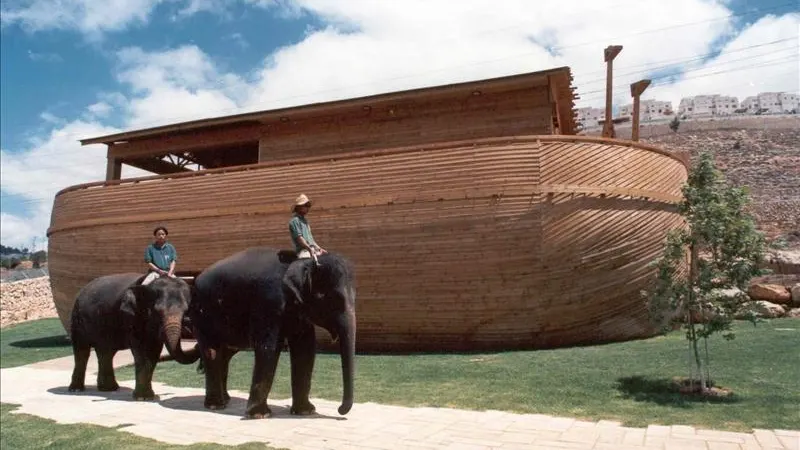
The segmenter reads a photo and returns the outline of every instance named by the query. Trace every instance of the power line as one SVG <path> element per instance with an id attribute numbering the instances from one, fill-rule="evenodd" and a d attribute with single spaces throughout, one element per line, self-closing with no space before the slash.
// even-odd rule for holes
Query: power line
<path id="1" fill-rule="evenodd" d="M 624 76 L 642 73 L 652 73 L 695 61 L 702 61 L 709 56 L 715 55 L 715 53 L 708 53 L 706 54 L 685 58 L 666 60 L 632 66 L 626 68 L 641 67 L 648 66 L 644 69 L 629 72 L 615 73 L 614 76 Z M 786 38 L 762 44 L 748 46 L 725 52 L 726 56 L 732 53 L 743 51 L 789 41 L 792 40 L 797 41 L 797 38 Z M 730 60 L 719 62 L 721 64 L 733 61 L 745 60 L 788 50 L 797 50 L 799 46 L 794 46 L 750 56 L 736 60 Z M 581 82 L 584 84 L 590 84 L 602 81 L 606 81 L 604 77 Z M 657 65 L 650 65 L 653 64 L 668 63 L 669 64 Z M 710 65 L 706 65 L 705 67 L 709 67 Z M 715 63 L 710 64 L 715 65 Z"/>
<path id="2" fill-rule="evenodd" d="M 655 62 L 658 63 L 670 62 L 672 63 L 659 66 L 652 66 L 642 70 L 622 73 L 614 76 L 626 76 L 641 73 L 650 73 L 664 70 L 677 65 L 683 62 L 689 62 L 703 59 L 715 53 L 707 53 L 686 58 L 674 58 Z M 683 73 L 687 73 L 695 70 L 702 70 L 711 67 L 715 67 L 733 62 L 754 59 L 777 52 L 796 49 L 798 47 L 791 47 L 771 52 L 763 53 L 733 60 L 724 61 L 704 66 L 700 68 L 684 70 Z M 796 40 L 796 38 L 786 38 L 744 47 L 725 52 L 725 54 L 735 53 L 756 48 L 769 46 L 789 41 Z M 60 151 L 41 154 L 37 154 L 33 159 L 37 160 L 41 158 L 63 154 L 66 151 Z M 579 95 L 585 95 L 604 92 L 604 89 L 582 92 L 578 92 Z M 582 83 L 583 85 L 592 84 L 601 81 L 605 81 L 604 77 L 587 81 Z M 92 151 L 88 149 L 84 150 L 79 148 L 71 151 Z M 614 88 L 625 87 L 628 85 L 620 84 Z M 646 63 L 638 66 L 646 66 L 655 63 Z M 66 136 L 74 136 L 78 133 L 71 133 Z"/>
<path id="3" fill-rule="evenodd" d="M 767 67 L 797 62 L 798 58 L 796 57 L 787 59 L 783 58 L 776 60 L 769 61 L 765 63 L 747 66 L 733 69 L 729 69 L 695 76 L 681 78 L 680 81 L 690 80 L 698 78 L 703 78 L 708 76 L 719 75 L 744 70 L 748 70 L 756 68 Z M 581 100 L 598 99 L 604 98 L 604 95 L 597 95 L 586 98 L 581 98 Z M 651 78 L 651 81 L 672 77 L 672 75 L 666 75 L 664 76 Z M 673 83 L 653 83 L 652 87 L 669 85 Z M 626 87 L 626 85 L 618 85 L 613 87 L 617 89 Z M 600 91 L 592 91 L 595 92 L 602 92 Z"/>
<path id="4" fill-rule="evenodd" d="M 749 65 L 727 69 L 722 71 L 714 72 L 707 74 L 701 74 L 697 76 L 682 77 L 679 81 L 689 80 L 703 77 L 752 69 L 753 68 L 766 67 L 792 62 L 797 58 L 791 58 L 781 57 L 781 58 L 763 61 L 756 65 Z M 724 61 L 719 63 L 685 71 L 681 75 L 689 73 L 700 72 L 713 68 L 719 67 L 731 63 L 754 59 L 782 52 L 788 50 L 794 50 L 788 48 L 733 60 Z M 604 98 L 605 88 L 581 93 L 579 94 L 586 97 L 581 97 L 581 101 L 598 100 Z M 40 154 L 35 157 L 28 157 L 25 161 L 37 161 L 42 159 L 46 159 L 50 155 Z M 664 75 L 651 78 L 651 82 L 670 78 L 676 76 L 671 74 Z M 58 165 L 59 169 L 75 167 L 84 167 L 84 164 L 72 164 L 68 165 Z M 627 84 L 622 83 L 613 86 L 614 90 L 627 88 Z M 651 87 L 662 86 L 669 83 L 653 83 Z M 588 95 L 590 94 L 603 94 L 603 95 Z"/>
<path id="5" fill-rule="evenodd" d="M 782 58 L 765 61 L 752 65 L 733 68 L 715 72 L 693 76 L 682 76 L 687 73 L 701 72 L 710 68 L 706 67 L 682 73 L 679 80 L 658 83 L 657 80 L 665 80 L 675 78 L 677 75 L 669 74 L 648 78 L 653 82 L 650 87 L 664 86 L 698 78 L 702 78 L 706 76 L 742 71 L 760 67 L 768 67 L 774 65 L 778 65 L 790 62 L 796 61 L 797 57 Z M 597 100 L 605 98 L 605 89 L 596 89 L 598 90 L 589 91 L 581 94 L 580 99 L 584 102 L 597 99 Z M 628 88 L 631 83 L 622 83 L 612 86 L 613 90 L 624 89 Z M 768 64 L 773 62 L 777 64 Z"/>
<path id="6" fill-rule="evenodd" d="M 360 84 L 328 89 L 299 95 L 273 99 L 268 102 L 263 102 L 250 105 L 250 108 L 230 108 L 216 111 L 217 114 L 222 113 L 237 112 L 254 108 L 261 105 L 323 94 L 362 87 L 379 83 L 417 77 L 433 73 L 451 70 L 459 68 L 470 67 L 511 59 L 515 59 L 529 56 L 539 51 L 505 57 L 451 66 L 395 77 L 382 79 Z M 612 39 L 619 39 L 627 37 L 636 36 L 683 27 L 705 24 L 737 17 L 742 17 L 779 9 L 794 5 L 794 1 L 766 8 L 760 8 L 745 12 L 726 15 L 701 21 L 685 23 L 653 29 L 646 30 L 616 37 Z M 196 120 L 191 116 L 174 117 L 140 124 L 140 128 L 162 123 L 166 121 L 175 121 Z M 561 50 L 594 44 L 598 42 L 595 40 L 582 43 L 552 47 L 552 50 Z M 521 24 L 517 26 L 506 27 L 495 29 L 498 31 L 525 26 Z M 224 86 L 221 81 L 212 85 Z M 487 32 L 485 31 L 476 33 L 479 34 Z"/>
<path id="7" fill-rule="evenodd" d="M 700 74 L 696 76 L 684 78 L 689 79 L 702 78 L 708 76 L 718 75 L 738 71 L 764 67 L 775 66 L 797 61 L 798 57 L 791 59 L 787 59 L 773 60 L 765 63 L 741 67 L 734 69 L 723 70 L 706 74 Z M 39 204 L 52 201 L 52 198 L 47 198 L 43 199 L 31 199 L 19 201 L 18 203 L 25 204 Z M 36 194 L 39 192 L 26 192 L 22 193 L 18 193 L 8 194 L 0 196 L 4 198 L 13 197 L 24 197 L 27 195 Z M 793 72 L 790 71 L 788 72 L 783 72 L 772 77 L 782 76 Z M 596 96 L 593 98 L 603 98 L 603 96 Z M 61 168 L 70 167 L 72 166 L 60 166 Z M 79 167 L 82 165 L 75 165 L 71 167 Z M 657 82 L 654 86 L 661 86 Z M 734 86 L 742 85 L 740 83 Z"/>
<path id="8" fill-rule="evenodd" d="M 485 61 L 480 61 L 462 65 L 437 69 L 399 77 L 377 80 L 367 83 L 347 86 L 282 98 L 252 105 L 248 109 L 252 109 L 257 105 L 261 105 L 293 99 L 317 95 L 322 93 L 338 91 L 370 85 L 382 82 L 421 76 L 426 74 L 448 70 L 458 67 L 466 67 L 484 64 L 509 59 L 521 57 L 532 54 L 534 52 L 526 52 L 525 54 Z M 623 36 L 624 37 L 640 35 L 659 31 L 707 23 L 736 17 L 740 17 L 782 8 L 795 4 L 792 2 L 767 8 L 763 8 L 741 13 L 728 15 L 702 21 L 687 23 L 647 30 Z M 732 50 L 725 53 L 731 53 L 787 41 L 797 38 L 788 38 Z M 593 41 L 580 44 L 565 46 L 553 47 L 560 50 L 597 43 Z M 689 62 L 713 55 L 715 53 L 710 53 L 703 55 L 699 55 L 683 60 Z M 239 112 L 246 108 L 237 108 L 233 109 L 218 110 L 217 113 L 226 112 Z M 642 71 L 630 72 L 622 75 L 627 75 L 654 71 L 658 68 L 650 68 Z M 154 124 L 177 120 L 182 118 L 175 117 L 149 123 Z M 62 151 L 36 155 L 40 157 L 63 154 Z M 517 27 L 524 25 L 495 29 L 499 31 Z M 587 81 L 585 84 L 591 84 L 605 79 Z M 590 91 L 581 94 L 586 95 L 600 91 Z M 66 136 L 77 136 L 79 133 L 71 133 Z M 185 119 L 190 116 L 181 116 Z M 139 126 L 144 127 L 147 123 Z M 601 73 L 597 71 L 592 73 Z"/>

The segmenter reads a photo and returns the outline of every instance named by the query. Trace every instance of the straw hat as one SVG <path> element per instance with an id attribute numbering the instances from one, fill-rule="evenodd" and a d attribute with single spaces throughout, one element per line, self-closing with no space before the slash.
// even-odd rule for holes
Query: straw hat
<path id="1" fill-rule="evenodd" d="M 310 199 L 304 194 L 300 194 L 295 200 L 295 206 L 299 206 L 308 205 L 310 206 Z"/>

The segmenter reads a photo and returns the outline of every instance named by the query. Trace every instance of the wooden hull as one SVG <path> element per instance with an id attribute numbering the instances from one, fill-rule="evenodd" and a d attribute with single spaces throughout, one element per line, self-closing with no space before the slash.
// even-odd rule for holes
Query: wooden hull
<path id="1" fill-rule="evenodd" d="M 540 348 L 631 339 L 653 334 L 640 293 L 655 274 L 647 264 L 658 256 L 667 229 L 683 225 L 675 207 L 687 176 L 686 161 L 667 152 L 629 142 L 570 136 L 526 136 L 440 144 L 315 159 L 268 163 L 239 168 L 72 187 L 56 195 L 49 234 L 49 263 L 54 302 L 66 327 L 75 294 L 86 282 L 102 274 L 144 269 L 143 254 L 155 225 L 165 224 L 178 251 L 180 270 L 199 270 L 236 251 L 259 244 L 291 249 L 287 226 L 292 200 L 302 191 L 315 203 L 309 218 L 316 238 L 324 247 L 350 256 L 357 270 L 358 350 L 363 351 L 394 351 Z M 330 338 L 319 333 L 322 344 Z"/>

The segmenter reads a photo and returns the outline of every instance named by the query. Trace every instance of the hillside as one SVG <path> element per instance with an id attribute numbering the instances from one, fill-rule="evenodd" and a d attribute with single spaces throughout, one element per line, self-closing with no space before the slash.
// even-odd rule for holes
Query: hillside
<path id="1" fill-rule="evenodd" d="M 749 186 L 753 202 L 752 209 L 757 219 L 759 228 L 771 237 L 795 232 L 800 233 L 800 117 L 761 117 L 757 118 L 707 121 L 683 121 L 677 133 L 670 132 L 666 124 L 641 127 L 642 143 L 649 143 L 668 150 L 687 151 L 694 157 L 702 150 L 712 151 L 715 155 L 717 164 L 729 181 L 738 186 Z M 630 126 L 617 129 L 618 138 L 630 139 Z"/>

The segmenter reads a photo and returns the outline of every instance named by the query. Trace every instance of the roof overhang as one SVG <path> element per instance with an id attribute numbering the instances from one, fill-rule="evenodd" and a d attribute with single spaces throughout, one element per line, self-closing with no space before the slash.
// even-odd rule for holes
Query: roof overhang
<path id="1" fill-rule="evenodd" d="M 565 66 L 541 71 L 488 79 L 379 94 L 375 95 L 268 110 L 190 121 L 79 140 L 82 145 L 99 144 L 110 144 L 171 134 L 232 125 L 236 126 L 262 123 L 272 120 L 342 108 L 363 106 L 370 103 L 383 102 L 432 95 L 443 95 L 452 94 L 462 91 L 468 92 L 481 89 L 494 88 L 498 89 L 529 85 L 539 83 L 547 85 L 550 81 L 548 77 L 562 75 L 567 77 L 564 88 L 571 85 L 570 68 Z M 572 107 L 572 97 L 568 103 Z"/>

